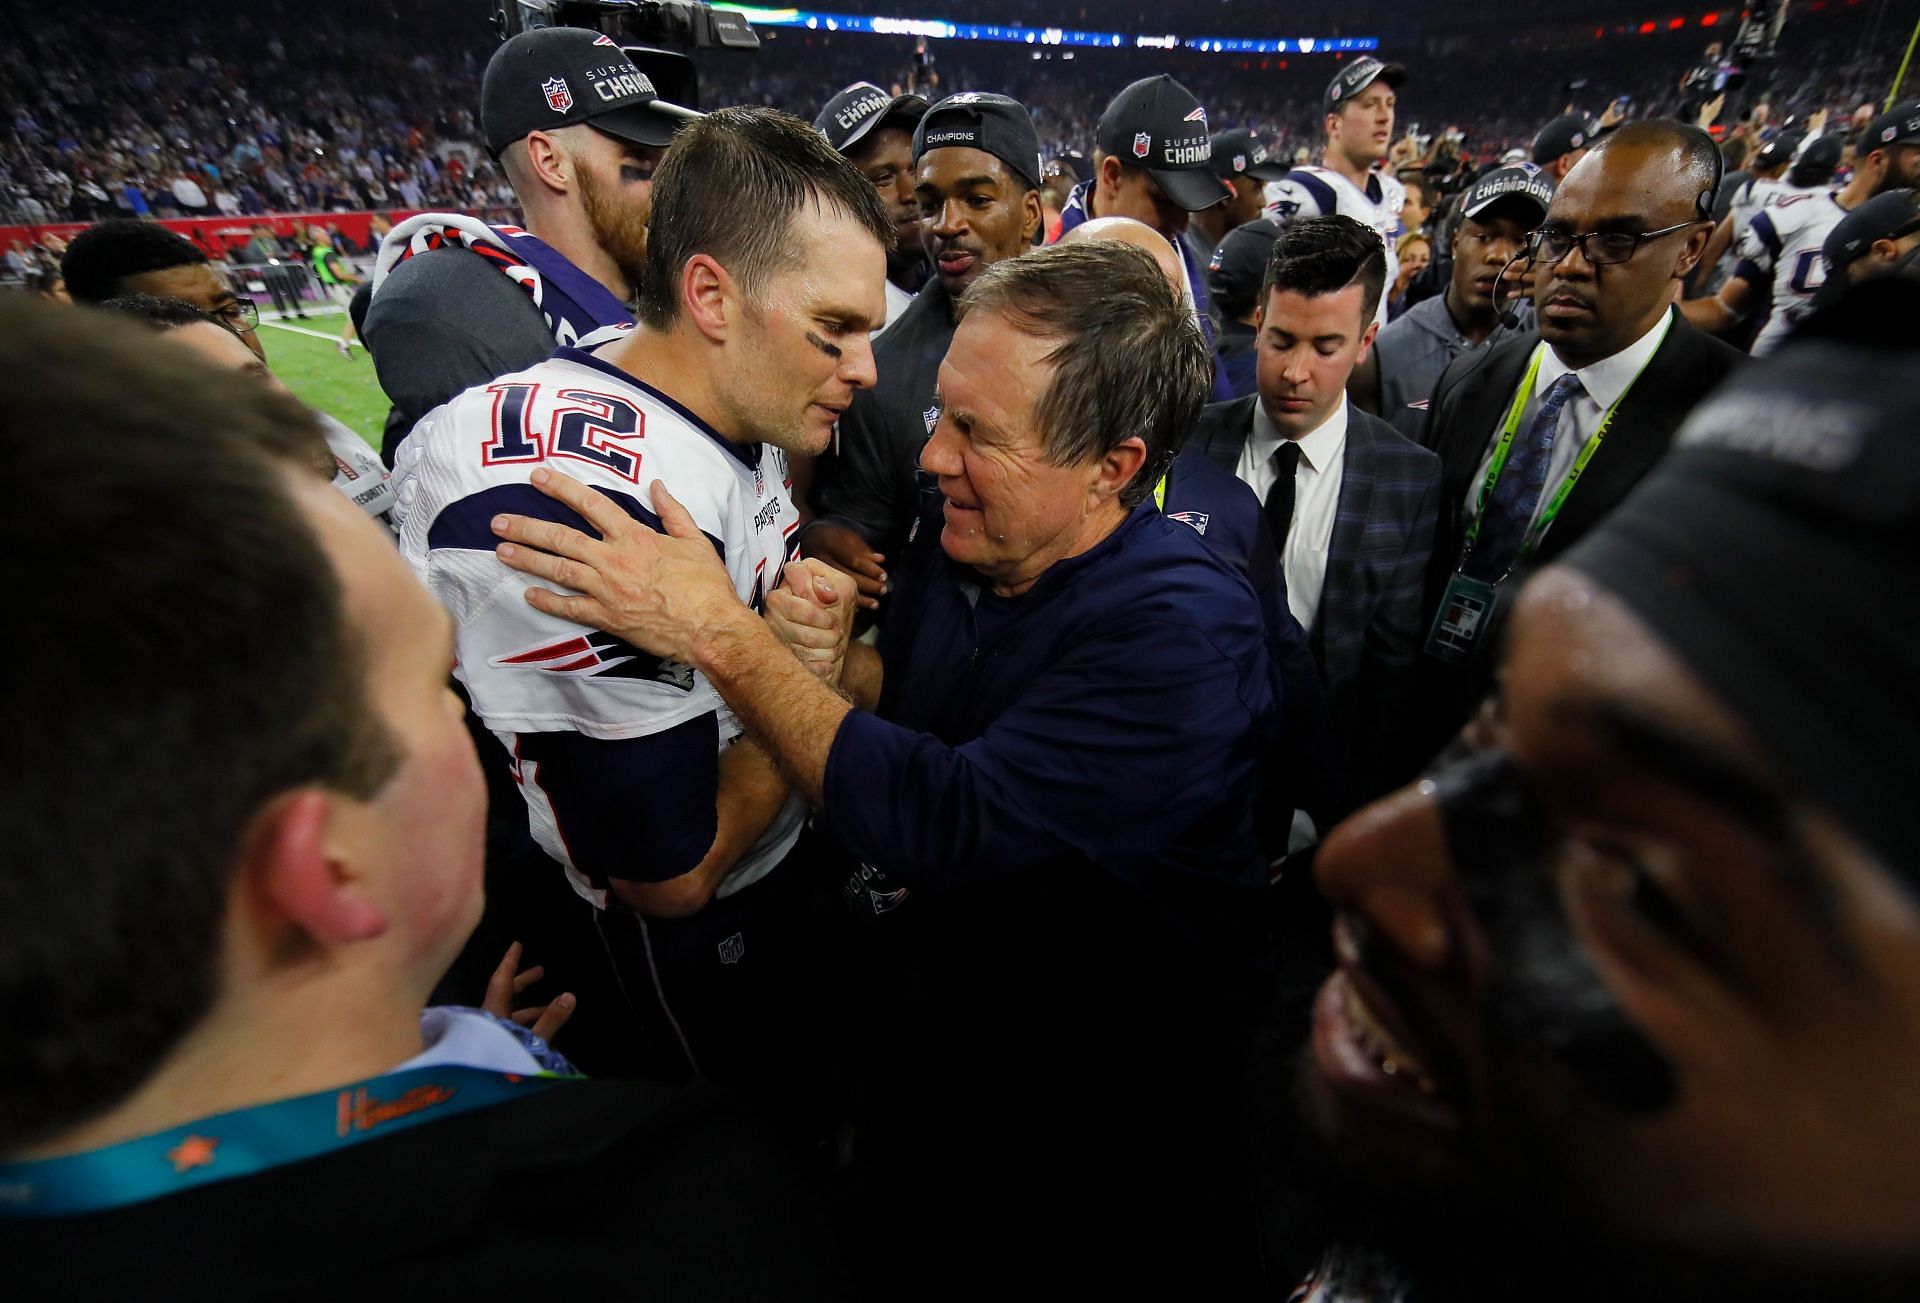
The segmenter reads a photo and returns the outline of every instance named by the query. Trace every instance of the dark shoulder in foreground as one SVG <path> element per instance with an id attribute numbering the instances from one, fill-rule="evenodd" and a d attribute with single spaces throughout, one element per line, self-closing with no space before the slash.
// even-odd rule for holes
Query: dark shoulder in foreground
<path id="1" fill-rule="evenodd" d="M 727 1097 L 708 1088 L 597 1080 L 563 1085 L 529 1098 L 452 1117 L 305 1162 L 107 1213 L 52 1222 L 0 1224 L 0 1251 L 13 1297 L 74 1299 L 533 1298 L 556 1292 L 583 1298 L 640 1297 L 662 1301 L 838 1299 L 850 1294 L 826 1226 L 787 1153 Z"/>

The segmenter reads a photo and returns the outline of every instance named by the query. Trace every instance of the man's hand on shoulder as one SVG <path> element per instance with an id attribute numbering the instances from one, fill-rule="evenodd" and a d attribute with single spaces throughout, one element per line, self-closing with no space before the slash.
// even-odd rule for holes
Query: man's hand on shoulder
<path id="1" fill-rule="evenodd" d="M 659 480 L 651 488 L 652 505 L 667 532 L 656 531 L 637 521 L 594 489 L 562 473 L 541 467 L 531 474 L 533 486 L 574 510 L 602 535 L 598 540 L 568 526 L 517 515 L 500 515 L 493 520 L 494 533 L 504 541 L 495 553 L 507 566 L 574 591 L 570 594 L 529 586 L 525 600 L 542 612 L 609 632 L 655 655 L 688 664 L 699 664 L 698 649 L 711 637 L 740 622 L 757 620 L 736 594 L 732 580 L 706 534 Z"/>
<path id="2" fill-rule="evenodd" d="M 803 530 L 798 545 L 799 555 L 825 562 L 836 570 L 851 577 L 858 588 L 857 604 L 864 609 L 876 609 L 887 590 L 887 574 L 882 564 L 886 557 L 874 551 L 857 529 L 829 520 L 815 520 Z"/>

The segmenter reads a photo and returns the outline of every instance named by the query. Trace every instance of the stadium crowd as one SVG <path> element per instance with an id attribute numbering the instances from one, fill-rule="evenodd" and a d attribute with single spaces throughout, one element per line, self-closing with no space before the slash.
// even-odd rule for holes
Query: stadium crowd
<path id="1" fill-rule="evenodd" d="M 1920 516 L 1920 100 L 1892 95 L 1899 41 L 1855 23 L 1644 63 L 1617 45 L 1447 52 L 1440 41 L 1281 68 L 1124 52 L 1101 59 L 834 40 L 799 62 L 702 63 L 699 105 L 673 101 L 686 59 L 570 26 L 382 43 L 400 17 L 349 5 L 335 24 L 269 0 L 213 21 L 148 11 L 85 38 L 48 24 L 0 55 L 10 123 L 0 178 L 32 227 L 86 223 L 5 252 L 30 292 L 0 295 L 0 368 L 17 377 L 0 435 L 24 498 L 0 532 L 28 576 L 6 709 L 22 739 L 0 878 L 0 1257 L 22 1298 L 464 1296 L 541 1291 L 696 1300 L 1140 1296 L 1359 1303 L 1525 1300 L 1911 1299 L 1920 1286 L 1911 1048 L 1920 1044 L 1920 724 L 1910 695 Z M 379 452 L 278 379 L 260 315 L 321 306 L 261 274 L 296 260 L 365 349 L 390 408 Z M 209 211 L 241 219 L 244 245 L 210 247 L 156 219 Z M 1487 104 L 1495 65 L 1531 59 L 1539 102 Z M 359 256 L 328 216 L 375 210 Z"/>

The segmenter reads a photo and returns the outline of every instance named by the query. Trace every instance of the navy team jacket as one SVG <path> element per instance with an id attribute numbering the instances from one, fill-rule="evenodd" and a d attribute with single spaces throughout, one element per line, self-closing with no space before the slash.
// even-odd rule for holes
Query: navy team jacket
<path id="1" fill-rule="evenodd" d="M 1211 552 L 1192 529 L 1143 504 L 1092 551 L 1055 564 L 1022 596 L 1003 599 L 941 551 L 938 495 L 916 526 L 885 631 L 883 695 L 877 715 L 855 710 L 845 718 L 828 757 L 821 819 L 826 831 L 858 859 L 893 876 L 938 915 L 949 901 L 1017 950 L 1020 936 L 1047 953 L 1101 953 L 1121 966 L 1150 951 L 1176 970 L 1254 971 L 1264 958 L 1260 895 L 1266 879 L 1251 812 L 1257 765 L 1279 713 L 1260 604 L 1245 578 Z"/>

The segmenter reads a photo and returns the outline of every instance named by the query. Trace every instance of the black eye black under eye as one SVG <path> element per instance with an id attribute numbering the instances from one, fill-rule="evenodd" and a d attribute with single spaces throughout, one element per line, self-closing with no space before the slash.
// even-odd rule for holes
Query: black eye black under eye
<path id="1" fill-rule="evenodd" d="M 1663 886 L 1637 850 L 1622 841 L 1602 836 L 1586 839 L 1591 850 L 1629 869 L 1632 885 L 1629 904 L 1644 920 L 1696 954 L 1704 953 L 1701 937 L 1667 889 Z"/>
<path id="2" fill-rule="evenodd" d="M 1452 861 L 1469 905 L 1484 931 L 1496 964 L 1488 995 L 1488 1021 L 1497 1040 L 1542 1050 L 1558 1060 L 1594 1098 L 1623 1113 L 1648 1114 L 1671 1103 L 1677 1086 L 1670 1067 L 1621 1010 L 1573 934 L 1546 865 L 1547 820 L 1508 752 L 1495 746 L 1435 769 L 1431 778 Z M 1661 892 L 1651 908 L 1673 912 Z"/>

